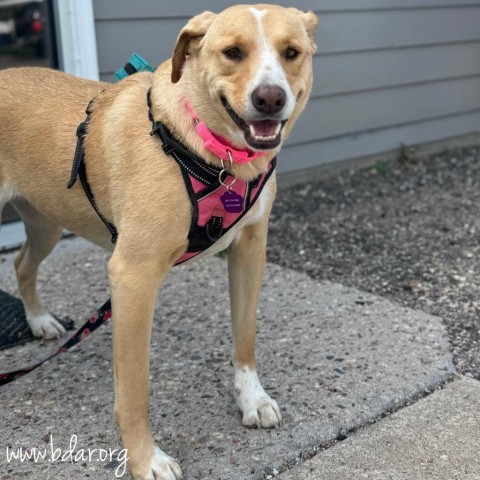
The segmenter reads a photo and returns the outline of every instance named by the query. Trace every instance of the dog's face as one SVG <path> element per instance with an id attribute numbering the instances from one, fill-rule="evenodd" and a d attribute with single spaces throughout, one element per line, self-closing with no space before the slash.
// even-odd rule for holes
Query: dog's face
<path id="1" fill-rule="evenodd" d="M 240 147 L 248 147 L 254 150 L 273 150 L 278 148 L 290 130 L 292 125 L 304 107 L 312 86 L 312 56 L 316 49 L 315 40 L 317 18 L 312 12 L 304 13 L 298 10 L 268 5 L 242 6 L 231 7 L 218 15 L 206 12 L 192 19 L 179 35 L 172 60 L 172 82 L 177 83 L 182 75 L 191 103 L 201 118 L 212 131 L 227 138 Z"/>

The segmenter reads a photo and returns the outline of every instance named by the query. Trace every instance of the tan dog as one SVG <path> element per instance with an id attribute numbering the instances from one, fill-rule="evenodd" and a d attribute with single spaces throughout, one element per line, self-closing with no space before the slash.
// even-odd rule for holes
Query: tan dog
<path id="1" fill-rule="evenodd" d="M 154 444 L 148 420 L 150 334 L 157 291 L 177 258 L 184 254 L 193 213 L 178 164 L 163 152 L 158 137 L 150 135 L 151 125 L 147 115 L 146 94 L 151 87 L 153 117 L 163 122 L 182 143 L 208 163 L 220 167 L 220 160 L 206 150 L 184 105 L 186 97 L 207 127 L 239 148 L 266 150 L 267 154 L 245 165 L 233 165 L 240 179 L 249 180 L 266 171 L 306 103 L 312 86 L 312 55 L 315 50 L 316 15 L 268 5 L 232 7 L 217 15 L 209 12 L 193 17 L 180 33 L 172 59 L 161 65 L 154 74 L 139 73 L 114 84 L 87 81 L 46 69 L 15 69 L 0 71 L 0 210 L 10 200 L 25 221 L 27 239 L 15 262 L 19 288 L 30 325 L 36 337 L 53 338 L 65 333 L 62 326 L 44 309 L 36 293 L 36 277 L 39 264 L 52 250 L 65 228 L 113 252 L 108 267 L 112 293 L 115 391 L 115 414 L 129 458 L 129 469 L 136 480 L 165 480 L 181 478 L 180 466 Z M 246 426 L 274 427 L 282 423 L 278 404 L 265 393 L 257 377 L 255 363 L 256 310 L 264 268 L 268 218 L 276 190 L 274 175 L 268 181 L 255 205 L 228 234 L 202 255 L 212 254 L 227 247 L 234 342 L 234 391 Z M 91 207 L 79 182 L 69 191 L 65 186 L 70 174 L 78 124 L 85 119 L 85 106 L 96 97 L 84 149 L 89 181 L 102 214 L 116 226 L 120 234 L 114 251 L 109 232 Z"/>

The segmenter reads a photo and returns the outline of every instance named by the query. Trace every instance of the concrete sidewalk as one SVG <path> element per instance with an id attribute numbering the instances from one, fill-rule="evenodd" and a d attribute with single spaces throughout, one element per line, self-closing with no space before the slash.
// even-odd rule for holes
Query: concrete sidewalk
<path id="1" fill-rule="evenodd" d="M 395 305 L 380 298 L 338 285 L 314 282 L 304 275 L 269 264 L 259 311 L 258 342 L 258 367 L 265 389 L 278 400 L 285 419 L 282 429 L 259 431 L 243 429 L 232 393 L 231 342 L 225 259 L 213 258 L 194 265 L 176 268 L 160 291 L 152 340 L 151 385 L 151 420 L 159 445 L 181 463 L 186 479 L 260 479 L 281 473 L 284 478 L 352 479 L 457 478 L 451 474 L 462 463 L 458 478 L 479 478 L 477 458 L 466 466 L 467 458 L 449 446 L 468 442 L 474 452 L 480 450 L 478 402 L 473 394 L 478 388 L 477 382 L 455 380 L 444 390 L 372 426 L 367 426 L 385 414 L 414 402 L 455 376 L 448 344 L 441 319 Z M 78 437 L 77 449 L 121 449 L 120 439 L 113 421 L 113 380 L 111 360 L 111 325 L 105 326 L 73 350 L 27 376 L 0 389 L 0 480 L 73 478 L 113 479 L 119 462 L 99 461 L 60 462 L 7 460 L 6 448 L 45 448 L 52 435 L 54 447 L 67 451 L 73 434 Z M 79 239 L 64 240 L 42 267 L 39 283 L 45 302 L 54 314 L 73 317 L 78 325 L 108 297 L 106 270 L 107 254 Z M 372 441 L 385 442 L 386 431 L 392 430 L 392 438 L 401 438 L 406 427 L 413 442 L 430 436 L 447 456 L 442 462 L 450 476 L 418 477 L 421 462 L 430 462 L 422 453 L 401 464 L 398 469 L 373 474 L 375 468 L 359 463 L 358 453 Z M 37 342 L 0 353 L 1 371 L 10 370 L 44 358 L 56 347 L 50 342 Z M 11 253 L 0 257 L 0 287 L 16 295 Z M 387 443 L 376 449 L 378 457 L 370 456 L 372 464 L 391 463 L 389 455 L 398 459 L 408 452 L 389 449 Z M 295 467 L 299 461 L 366 425 L 366 431 L 353 434 L 348 440 L 319 453 L 313 460 Z M 345 454 L 351 471 L 338 469 L 343 465 L 334 453 L 353 445 Z M 434 422 L 437 406 L 435 399 L 440 397 L 445 407 L 441 422 Z M 468 429 L 454 428 L 458 420 L 470 422 Z"/>
<path id="2" fill-rule="evenodd" d="M 362 429 L 343 442 L 319 454 L 300 466 L 278 476 L 278 480 L 314 480 L 321 479 L 334 480 L 359 479 L 378 480 L 478 480 L 480 476 L 480 382 L 470 379 L 460 379 L 449 384 L 442 390 L 431 395 L 366 429 Z"/>

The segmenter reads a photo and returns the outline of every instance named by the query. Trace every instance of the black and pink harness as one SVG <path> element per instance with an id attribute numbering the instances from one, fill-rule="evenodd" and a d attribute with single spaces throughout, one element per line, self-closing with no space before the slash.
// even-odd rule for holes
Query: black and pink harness
<path id="1" fill-rule="evenodd" d="M 192 219 L 188 237 L 188 248 L 174 264 L 178 265 L 187 261 L 209 248 L 241 220 L 258 199 L 263 188 L 274 171 L 276 163 L 275 157 L 270 163 L 267 171 L 251 181 L 247 182 L 237 178 L 233 167 L 234 163 L 248 163 L 264 153 L 247 150 L 237 150 L 224 139 L 214 135 L 196 116 L 188 103 L 186 106 L 196 124 L 196 130 L 204 141 L 204 147 L 219 157 L 224 168 L 220 169 L 209 165 L 190 151 L 176 139 L 163 123 L 155 120 L 153 116 L 149 91 L 147 95 L 148 114 L 152 124 L 151 135 L 158 134 L 164 151 L 176 161 L 180 168 L 192 207 Z M 116 227 L 101 213 L 87 178 L 83 141 L 88 131 L 88 125 L 92 109 L 93 99 L 86 109 L 87 119 L 77 127 L 77 142 L 70 179 L 66 188 L 71 188 L 79 177 L 87 197 L 93 208 L 110 232 L 112 243 L 116 243 L 119 233 Z M 111 304 L 109 299 L 60 349 L 42 361 L 28 367 L 5 373 L 0 373 L 0 386 L 11 382 L 29 373 L 56 356 L 65 352 L 84 339 L 111 317 Z"/>
<path id="2" fill-rule="evenodd" d="M 257 200 L 263 188 L 274 171 L 276 163 L 275 157 L 269 164 L 267 171 L 249 182 L 237 178 L 234 168 L 234 163 L 247 163 L 265 153 L 246 150 L 237 150 L 224 139 L 214 135 L 196 115 L 187 101 L 186 107 L 196 124 L 196 130 L 204 141 L 204 148 L 214 153 L 220 158 L 223 168 L 219 169 L 209 164 L 187 149 L 181 142 L 177 140 L 163 123 L 154 119 L 151 102 L 150 89 L 147 95 L 148 114 L 152 125 L 151 135 L 158 134 L 164 151 L 179 165 L 192 208 L 192 219 L 188 237 L 188 249 L 174 264 L 178 265 L 187 261 L 209 248 L 233 227 L 247 213 Z M 77 146 L 73 163 L 71 177 L 68 183 L 70 189 L 79 177 L 86 195 L 92 206 L 110 232 L 112 243 L 116 243 L 119 233 L 114 225 L 102 214 L 95 201 L 94 195 L 87 178 L 83 142 L 88 130 L 88 125 L 92 109 L 92 101 L 86 109 L 87 118 L 77 129 Z"/>
<path id="3" fill-rule="evenodd" d="M 207 164 L 191 152 L 177 140 L 173 136 L 163 123 L 154 120 L 151 109 L 150 94 L 148 94 L 149 117 L 152 122 L 152 134 L 157 133 L 161 139 L 164 152 L 172 157 L 180 167 L 186 188 L 192 207 L 192 219 L 188 237 L 188 247 L 186 251 L 174 264 L 177 265 L 189 260 L 210 247 L 232 228 L 250 209 L 258 199 L 263 188 L 275 169 L 276 159 L 270 162 L 267 172 L 248 182 L 237 178 L 231 164 L 235 163 L 235 153 L 225 148 L 225 158 L 220 157 L 225 168 L 219 169 Z M 215 148 L 216 155 L 220 153 L 219 146 L 224 143 L 223 139 L 216 142 L 210 141 L 209 151 Z M 249 161 L 253 160 L 256 156 L 251 155 Z"/>

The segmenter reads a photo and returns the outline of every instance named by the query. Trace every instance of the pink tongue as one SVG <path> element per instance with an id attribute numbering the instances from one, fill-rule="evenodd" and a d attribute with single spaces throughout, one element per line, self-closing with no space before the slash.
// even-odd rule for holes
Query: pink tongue
<path id="1" fill-rule="evenodd" d="M 251 123 L 255 131 L 256 135 L 265 137 L 275 135 L 278 126 L 278 122 L 273 120 L 266 120 L 262 121 L 255 121 Z"/>

